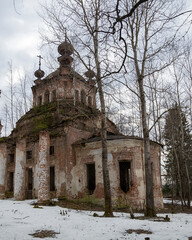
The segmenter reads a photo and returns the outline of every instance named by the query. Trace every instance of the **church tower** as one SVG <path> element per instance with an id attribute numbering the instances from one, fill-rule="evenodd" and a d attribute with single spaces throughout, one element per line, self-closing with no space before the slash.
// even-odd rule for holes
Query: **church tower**
<path id="1" fill-rule="evenodd" d="M 43 79 L 44 73 L 40 68 L 41 64 L 39 62 L 39 69 L 34 73 L 37 78 L 34 82 L 36 84 L 32 87 L 33 95 L 33 106 L 40 106 L 46 103 L 65 100 L 72 101 L 75 103 L 80 102 L 83 104 L 92 108 L 96 108 L 96 91 L 95 82 L 93 79 L 95 75 L 93 71 L 89 69 L 85 74 L 87 80 L 77 73 L 72 67 L 73 58 L 72 55 L 74 51 L 73 45 L 66 40 L 58 46 L 58 53 L 62 56 L 58 57 L 58 61 L 60 65 L 58 69 Z"/>

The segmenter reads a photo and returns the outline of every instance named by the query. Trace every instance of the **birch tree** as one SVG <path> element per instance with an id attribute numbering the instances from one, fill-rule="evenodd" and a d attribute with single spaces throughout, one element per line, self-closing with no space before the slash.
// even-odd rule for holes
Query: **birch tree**
<path id="1" fill-rule="evenodd" d="M 32 106 L 32 96 L 30 86 L 31 88 L 31 82 L 29 77 L 25 74 L 24 75 L 20 73 L 20 71 L 16 68 L 14 68 L 12 62 L 9 62 L 8 65 L 7 82 L 7 86 L 2 93 L 2 98 L 5 102 L 5 103 L 2 110 L 2 119 L 4 127 L 4 135 L 6 136 L 11 133 L 9 132 L 14 129 L 17 120 L 18 121 Z"/>

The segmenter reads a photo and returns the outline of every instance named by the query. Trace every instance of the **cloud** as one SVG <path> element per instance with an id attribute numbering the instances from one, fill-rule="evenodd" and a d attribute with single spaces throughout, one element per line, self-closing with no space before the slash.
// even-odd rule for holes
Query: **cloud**
<path id="1" fill-rule="evenodd" d="M 17 12 L 15 11 L 14 6 L 12 0 L 8 0 L 6 1 L 2 1 L 0 11 L 1 20 L 0 23 L 0 69 L 1 87 L 2 89 L 2 79 L 4 79 L 5 73 L 7 70 L 7 63 L 12 60 L 19 68 L 22 64 L 23 67 L 31 65 L 33 69 L 34 64 L 33 61 L 37 61 L 36 57 L 40 43 L 38 31 L 41 21 L 35 10 L 37 8 L 38 4 L 37 0 L 24 0 L 15 0 L 15 5 Z M 21 14 L 17 14 L 18 11 Z"/>
<path id="2" fill-rule="evenodd" d="M 15 9 L 13 4 L 13 0 L 7 0 L 1 2 L 0 14 L 1 18 L 0 25 L 0 89 L 4 92 L 6 92 L 7 80 L 9 79 L 7 78 L 9 71 L 8 62 L 13 62 L 13 68 L 19 70 L 24 69 L 29 73 L 30 71 L 33 78 L 34 66 L 35 64 L 38 68 L 38 61 L 37 56 L 39 53 L 40 40 L 38 30 L 41 24 L 41 20 L 36 11 L 38 8 L 38 0 L 15 0 Z M 0 119 L 3 118 L 2 113 L 2 107 L 6 100 L 2 95 L 0 101 Z"/>

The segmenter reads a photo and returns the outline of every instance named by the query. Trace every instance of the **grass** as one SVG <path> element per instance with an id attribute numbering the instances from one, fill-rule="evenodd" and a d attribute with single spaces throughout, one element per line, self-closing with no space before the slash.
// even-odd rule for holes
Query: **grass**
<path id="1" fill-rule="evenodd" d="M 36 230 L 35 233 L 31 234 L 28 235 L 35 237 L 33 238 L 55 238 L 57 233 L 58 234 L 60 234 L 52 230 Z"/>
<path id="2" fill-rule="evenodd" d="M 152 232 L 148 230 L 140 229 L 129 229 L 128 231 L 127 229 L 125 233 L 132 234 L 132 233 L 141 234 L 152 234 Z"/>

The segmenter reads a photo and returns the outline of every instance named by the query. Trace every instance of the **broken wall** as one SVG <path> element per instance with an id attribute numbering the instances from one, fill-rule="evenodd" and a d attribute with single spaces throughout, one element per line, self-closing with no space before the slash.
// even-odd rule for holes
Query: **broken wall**
<path id="1" fill-rule="evenodd" d="M 116 140 L 108 140 L 108 162 L 109 174 L 111 185 L 111 193 L 112 197 L 113 205 L 118 206 L 132 206 L 133 208 L 142 209 L 145 207 L 145 172 L 144 165 L 143 144 L 143 140 L 133 139 L 120 139 Z M 87 185 L 88 187 L 87 176 L 87 164 L 95 164 L 95 176 L 96 186 L 94 192 L 94 198 L 104 198 L 103 180 L 102 167 L 102 158 L 101 141 L 96 142 L 86 143 L 75 147 L 76 157 L 76 165 L 72 170 L 72 193 L 73 197 L 80 197 L 85 196 L 88 192 Z M 158 154 L 159 150 L 159 145 L 155 144 L 158 146 L 152 146 L 152 159 L 154 168 L 153 175 L 155 175 L 154 180 L 155 201 L 155 205 L 158 209 L 163 207 L 163 200 L 161 192 L 161 185 L 159 167 L 159 158 Z M 123 191 L 120 185 L 120 162 L 126 162 L 130 163 L 130 169 L 128 169 L 130 172 L 129 180 L 130 188 L 127 192 Z"/>

